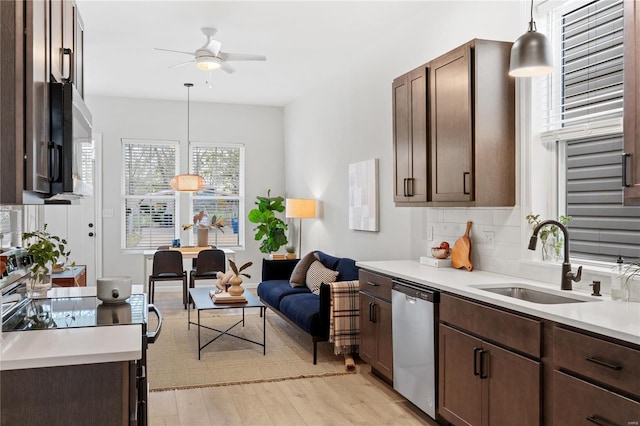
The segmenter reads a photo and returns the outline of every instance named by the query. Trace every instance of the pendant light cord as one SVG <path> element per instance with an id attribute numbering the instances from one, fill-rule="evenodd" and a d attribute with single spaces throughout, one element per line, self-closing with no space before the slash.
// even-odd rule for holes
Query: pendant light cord
<path id="1" fill-rule="evenodd" d="M 189 143 L 190 139 L 190 89 L 193 85 L 193 83 L 184 83 L 184 86 L 187 87 L 187 143 Z"/>
<path id="2" fill-rule="evenodd" d="M 533 18 L 533 0 L 531 0 L 530 13 L 529 31 L 537 31 L 537 27 L 535 22 Z"/>

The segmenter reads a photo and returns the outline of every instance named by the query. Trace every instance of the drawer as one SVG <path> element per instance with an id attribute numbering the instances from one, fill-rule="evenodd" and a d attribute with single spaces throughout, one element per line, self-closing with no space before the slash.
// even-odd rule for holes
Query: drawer
<path id="1" fill-rule="evenodd" d="M 360 290 L 385 300 L 391 301 L 392 278 L 362 269 L 359 272 L 359 282 Z"/>
<path id="2" fill-rule="evenodd" d="M 540 321 L 524 317 L 446 294 L 442 294 L 440 306 L 440 321 L 450 324 L 502 345 L 531 355 L 537 358 L 541 358 L 541 341 L 542 325 Z"/>
<path id="3" fill-rule="evenodd" d="M 613 343 L 562 328 L 556 327 L 554 331 L 553 359 L 557 368 L 566 369 L 614 387 L 631 393 L 640 396 L 640 351 L 619 344 Z"/>
<path id="4" fill-rule="evenodd" d="M 640 403 L 563 373 L 556 370 L 553 374 L 553 391 L 552 416 L 554 425 L 637 425 L 640 421 Z"/>

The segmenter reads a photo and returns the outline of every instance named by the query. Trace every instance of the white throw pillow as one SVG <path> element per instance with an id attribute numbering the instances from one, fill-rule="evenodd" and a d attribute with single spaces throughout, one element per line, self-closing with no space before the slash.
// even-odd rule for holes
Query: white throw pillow
<path id="1" fill-rule="evenodd" d="M 310 265 L 306 275 L 306 284 L 313 294 L 319 295 L 321 283 L 330 283 L 335 281 L 338 275 L 338 272 L 329 269 L 324 266 L 320 261 L 316 260 Z"/>

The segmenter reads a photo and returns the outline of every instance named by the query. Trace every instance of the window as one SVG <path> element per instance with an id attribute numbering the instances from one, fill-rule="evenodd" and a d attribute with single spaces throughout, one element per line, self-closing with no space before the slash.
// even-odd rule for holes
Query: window
<path id="1" fill-rule="evenodd" d="M 242 172 L 244 161 L 244 146 L 236 144 L 219 144 L 191 143 L 189 147 L 190 171 L 200 175 L 205 179 L 206 189 L 197 193 L 192 196 L 192 206 L 191 210 L 194 215 L 201 211 L 205 212 L 210 218 L 215 215 L 217 219 L 222 219 L 224 223 L 223 229 L 209 231 L 209 244 L 219 247 L 237 247 L 242 245 L 243 241 L 241 237 L 243 231 L 242 226 L 244 214 L 244 189 Z M 194 242 L 196 229 L 194 229 Z"/>
<path id="2" fill-rule="evenodd" d="M 176 217 L 177 197 L 174 190 L 169 185 L 171 178 L 177 173 L 178 157 L 176 142 L 168 141 L 152 141 L 123 139 L 122 144 L 122 156 L 124 177 L 122 194 L 123 222 L 122 248 L 126 250 L 136 250 L 155 249 L 159 246 L 169 244 L 176 233 Z"/>
<path id="3" fill-rule="evenodd" d="M 549 33 L 556 52 L 556 71 L 546 78 L 542 142 L 555 144 L 558 157 L 559 214 L 566 214 L 574 217 L 569 226 L 571 230 L 571 255 L 580 258 L 613 262 L 619 254 L 625 257 L 636 257 L 640 251 L 640 207 L 623 207 L 621 155 L 623 151 L 622 127 L 623 107 L 623 0 L 597 0 L 589 2 L 565 2 L 551 10 L 548 15 Z"/>

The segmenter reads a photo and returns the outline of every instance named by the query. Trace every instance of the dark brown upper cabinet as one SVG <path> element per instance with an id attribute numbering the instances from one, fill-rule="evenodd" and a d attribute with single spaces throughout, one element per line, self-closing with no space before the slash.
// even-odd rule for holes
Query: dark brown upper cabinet
<path id="1" fill-rule="evenodd" d="M 427 171 L 428 151 L 427 110 L 427 69 L 424 65 L 395 79 L 392 84 L 393 100 L 394 170 L 394 202 L 409 205 L 413 203 L 423 203 L 427 201 L 428 179 Z"/>
<path id="2" fill-rule="evenodd" d="M 623 169 L 624 186 L 624 205 L 633 206 L 640 206 L 640 116 L 640 94 L 640 5 L 636 2 L 625 2 L 624 7 L 625 24 L 624 31 L 625 36 L 624 43 L 624 149 L 625 155 Z"/>
<path id="3" fill-rule="evenodd" d="M 425 91 L 419 102 L 415 100 L 408 79 L 417 69 L 393 81 L 394 152 L 395 156 L 394 197 L 397 206 L 515 206 L 515 80 L 508 76 L 510 50 L 513 43 L 475 39 L 429 62 L 418 70 L 424 70 Z M 416 150 L 416 146 L 425 146 L 424 151 Z M 403 173 L 408 167 L 411 173 Z"/>

